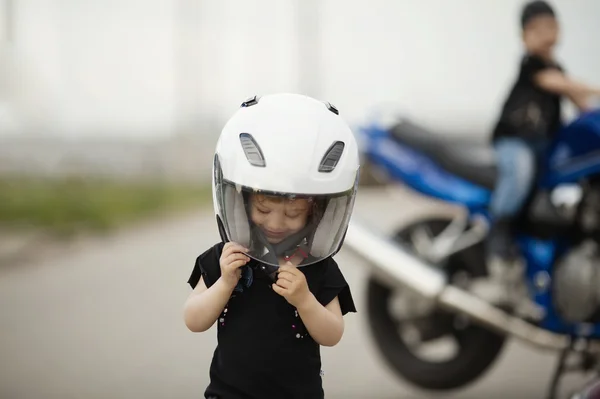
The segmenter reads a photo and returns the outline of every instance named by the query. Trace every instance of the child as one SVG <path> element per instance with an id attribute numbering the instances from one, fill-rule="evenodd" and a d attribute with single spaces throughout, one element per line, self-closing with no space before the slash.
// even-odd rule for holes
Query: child
<path id="1" fill-rule="evenodd" d="M 334 346 L 341 340 L 344 329 L 343 314 L 356 311 L 348 284 L 332 256 L 340 249 L 352 209 L 358 180 L 358 150 L 351 131 L 330 105 L 300 95 L 280 94 L 250 100 L 230 119 L 220 136 L 215 157 L 213 177 L 213 193 L 218 226 L 223 242 L 216 244 L 199 256 L 188 282 L 194 288 L 185 305 L 184 316 L 187 327 L 194 332 L 206 332 L 216 321 L 218 342 L 210 369 L 210 383 L 204 394 L 206 398 L 232 399 L 241 398 L 296 398 L 301 399 L 323 398 L 320 346 Z"/>
<path id="2" fill-rule="evenodd" d="M 490 209 L 494 224 L 490 237 L 488 251 L 492 273 L 503 270 L 505 265 L 512 261 L 516 254 L 511 250 L 509 230 L 513 220 L 521 209 L 531 189 L 537 169 L 537 161 L 543 154 L 547 144 L 561 127 L 561 99 L 566 97 L 582 110 L 589 109 L 591 96 L 600 94 L 599 90 L 574 81 L 565 75 L 561 66 L 554 59 L 554 48 L 558 40 L 559 26 L 553 9 L 545 1 L 533 1 L 525 5 L 521 18 L 522 35 L 526 53 L 522 60 L 518 77 L 503 107 L 501 115 L 493 135 L 493 140 L 498 160 L 499 176 Z"/>

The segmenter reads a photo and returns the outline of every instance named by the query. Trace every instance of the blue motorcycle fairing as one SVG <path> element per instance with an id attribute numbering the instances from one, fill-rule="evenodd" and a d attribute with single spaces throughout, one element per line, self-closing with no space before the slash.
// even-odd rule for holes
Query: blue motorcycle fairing
<path id="1" fill-rule="evenodd" d="M 557 134 L 550 148 L 546 164 L 546 172 L 542 180 L 542 187 L 550 188 L 562 183 L 569 183 L 577 181 L 588 176 L 600 173 L 600 109 L 582 114 L 575 120 L 561 129 Z"/>
<path id="2" fill-rule="evenodd" d="M 491 192 L 487 189 L 446 171 L 438 165 L 427 156 L 416 150 L 391 138 L 385 130 L 372 126 L 362 131 L 367 137 L 368 148 L 364 149 L 373 164 L 380 166 L 389 173 L 394 180 L 402 181 L 413 189 L 423 194 L 446 201 L 465 206 L 474 212 L 486 209 L 489 203 Z"/>

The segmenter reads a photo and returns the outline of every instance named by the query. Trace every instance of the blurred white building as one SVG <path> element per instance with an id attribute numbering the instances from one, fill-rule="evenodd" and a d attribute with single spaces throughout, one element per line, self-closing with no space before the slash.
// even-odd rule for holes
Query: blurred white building
<path id="1" fill-rule="evenodd" d="M 248 95 L 284 91 L 302 92 L 333 102 L 351 123 L 360 123 L 374 105 L 391 102 L 429 127 L 486 139 L 511 81 L 515 76 L 520 50 L 519 13 L 522 0 L 251 0 L 0 0 L 0 136 L 33 134 L 68 139 L 92 138 L 168 139 L 178 134 L 188 134 L 205 141 L 209 150 L 223 122 Z M 600 37 L 600 2 L 596 0 L 553 0 L 563 26 L 563 39 L 559 54 L 570 74 L 600 85 L 600 49 L 595 38 Z"/>

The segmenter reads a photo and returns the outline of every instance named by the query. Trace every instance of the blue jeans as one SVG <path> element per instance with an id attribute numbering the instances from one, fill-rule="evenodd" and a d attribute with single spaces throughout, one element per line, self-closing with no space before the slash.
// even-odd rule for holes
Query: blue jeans
<path id="1" fill-rule="evenodd" d="M 541 157 L 544 151 L 545 141 L 530 142 L 517 138 L 503 138 L 496 141 L 494 145 L 496 154 L 499 176 L 491 199 L 490 208 L 491 215 L 495 219 L 510 218 L 515 216 L 521 209 L 529 194 L 535 179 L 537 168 L 537 159 Z"/>

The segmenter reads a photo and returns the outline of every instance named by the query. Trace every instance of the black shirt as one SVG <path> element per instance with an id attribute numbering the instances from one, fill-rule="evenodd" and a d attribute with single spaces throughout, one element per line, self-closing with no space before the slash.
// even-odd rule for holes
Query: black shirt
<path id="1" fill-rule="evenodd" d="M 315 342 L 307 332 L 294 307 L 272 289 L 273 281 L 253 263 L 253 282 L 241 292 L 234 291 L 218 320 L 218 342 L 210 368 L 210 383 L 205 392 L 205 398 L 234 399 L 295 399 L 320 399 L 324 397 L 321 375 L 320 345 Z M 320 262 L 299 268 L 305 275 L 310 290 L 321 304 L 326 305 L 338 296 L 342 313 L 356 312 L 350 289 L 337 264 L 331 257 Z M 220 242 L 198 257 L 188 283 L 194 288 L 202 277 L 207 287 L 211 287 L 221 276 L 219 260 L 224 244 Z"/>
<path id="2" fill-rule="evenodd" d="M 493 140 L 503 137 L 518 137 L 528 140 L 547 139 L 552 137 L 561 127 L 561 96 L 544 90 L 535 84 L 534 77 L 538 72 L 549 68 L 563 70 L 561 66 L 556 63 L 547 61 L 540 57 L 533 55 L 525 55 L 522 60 L 518 77 L 508 97 L 503 106 L 499 120 L 492 136 Z"/>

